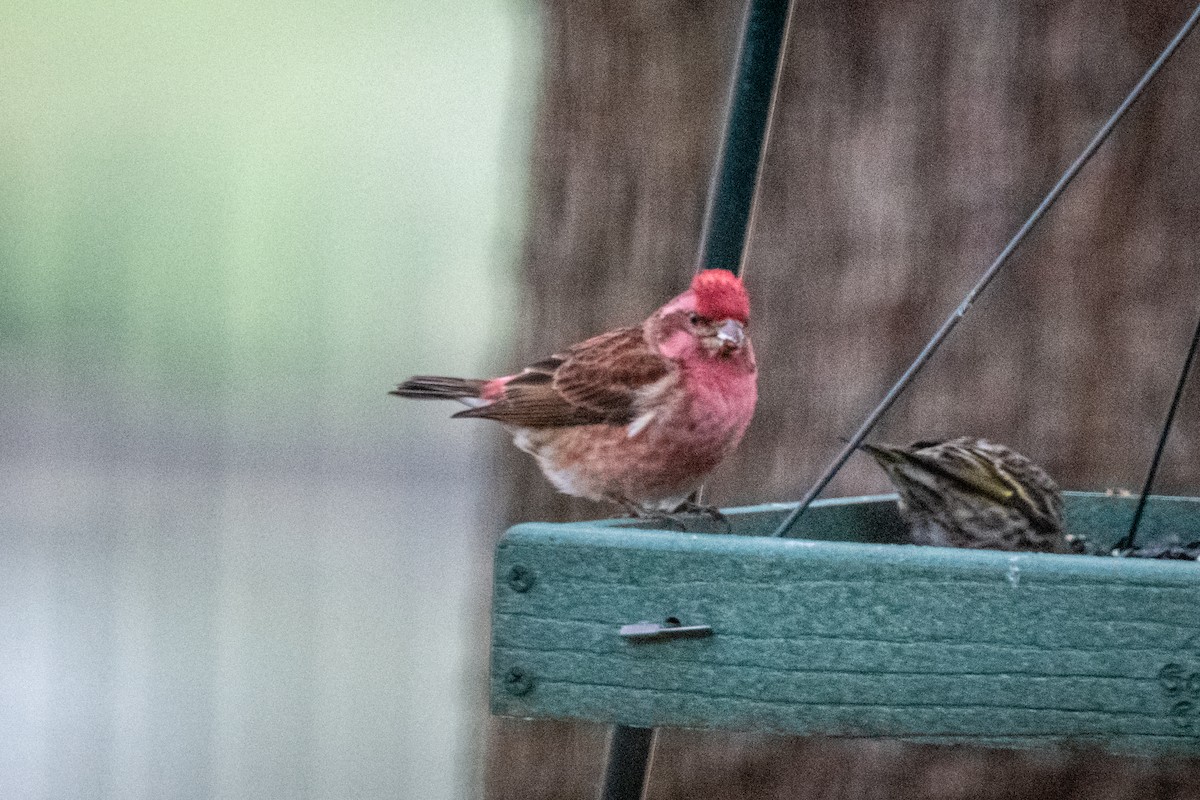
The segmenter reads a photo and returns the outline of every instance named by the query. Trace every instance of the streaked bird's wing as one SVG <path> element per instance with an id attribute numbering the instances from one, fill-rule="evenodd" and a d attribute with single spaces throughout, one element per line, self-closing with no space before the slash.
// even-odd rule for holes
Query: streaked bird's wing
<path id="1" fill-rule="evenodd" d="M 933 448 L 904 453 L 910 461 L 931 472 L 940 475 L 999 503 L 1011 504 L 1019 487 L 1014 487 L 1013 482 L 999 471 L 993 463 L 971 451 L 957 448 L 953 450 L 940 445 Z"/>
<path id="2" fill-rule="evenodd" d="M 640 326 L 616 330 L 590 339 L 572 349 L 568 358 L 556 372 L 553 386 L 569 401 L 604 416 L 606 421 L 623 424 L 632 420 L 636 412 L 635 405 L 640 391 L 666 377 L 672 369 L 670 362 L 653 349 L 645 339 Z"/>
<path id="3" fill-rule="evenodd" d="M 1013 494 L 1012 489 L 989 467 L 963 448 L 949 449 L 948 443 L 920 442 L 910 447 L 865 443 L 860 446 L 886 469 L 889 464 L 903 475 L 908 475 L 911 480 L 913 471 L 923 472 L 985 496 L 999 503 L 1007 503 Z"/>
<path id="4" fill-rule="evenodd" d="M 635 417 L 638 392 L 669 374 L 672 365 L 648 345 L 639 326 L 620 329 L 591 338 L 562 353 L 537 362 L 511 378 L 504 380 L 502 394 L 491 404 L 458 413 L 458 417 L 480 417 L 522 427 L 557 427 L 597 423 L 626 424 Z"/>
<path id="5" fill-rule="evenodd" d="M 912 454 L 924 463 L 936 463 L 942 474 L 996 502 L 1017 510 L 1037 529 L 1049 531 L 1059 529 L 1062 523 L 1061 494 L 1053 479 L 1034 462 L 1005 446 L 964 437 L 927 448 Z"/>

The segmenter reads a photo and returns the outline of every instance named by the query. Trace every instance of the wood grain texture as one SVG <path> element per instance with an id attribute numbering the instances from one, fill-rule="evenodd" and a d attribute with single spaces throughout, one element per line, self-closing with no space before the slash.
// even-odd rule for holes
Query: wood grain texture
<path id="1" fill-rule="evenodd" d="M 569 718 L 643 726 L 680 726 L 1024 747 L 1066 742 L 1131 753 L 1200 751 L 1200 622 L 1193 613 L 1200 601 L 1200 571 L 1194 563 L 961 550 L 876 543 L 896 535 L 886 521 L 894 501 L 869 497 L 860 502 L 830 501 L 816 507 L 804 533 L 823 539 L 774 539 L 755 534 L 770 530 L 786 507 L 766 506 L 731 512 L 737 536 L 646 530 L 616 523 L 524 524 L 509 530 L 497 551 L 491 696 L 495 713 L 511 716 Z M 1068 499 L 1068 526 L 1101 542 L 1119 538 L 1133 509 L 1131 499 L 1074 493 Z M 670 617 L 715 628 L 712 638 L 633 645 L 616 635 L 621 624 Z M 1169 524 L 1195 532 L 1200 500 L 1159 497 L 1151 503 L 1151 533 L 1170 538 Z M 859 527 L 864 517 L 885 521 L 880 529 Z"/>

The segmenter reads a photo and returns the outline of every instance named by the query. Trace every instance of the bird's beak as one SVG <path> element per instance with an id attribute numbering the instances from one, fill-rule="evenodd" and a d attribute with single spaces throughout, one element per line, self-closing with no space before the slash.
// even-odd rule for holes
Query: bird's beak
<path id="1" fill-rule="evenodd" d="M 890 463 L 898 463 L 904 460 L 903 453 L 900 449 L 886 445 L 879 445 L 863 442 L 859 447 L 864 451 L 871 455 L 881 466 Z"/>
<path id="2" fill-rule="evenodd" d="M 716 332 L 716 339 L 723 350 L 733 350 L 741 347 L 745 339 L 745 334 L 743 325 L 738 321 L 730 319 L 725 321 Z"/>

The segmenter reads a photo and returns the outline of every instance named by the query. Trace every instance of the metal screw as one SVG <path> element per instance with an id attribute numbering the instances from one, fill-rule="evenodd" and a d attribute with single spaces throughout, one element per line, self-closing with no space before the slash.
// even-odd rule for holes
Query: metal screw
<path id="1" fill-rule="evenodd" d="M 1175 663 L 1169 663 L 1162 667 L 1158 674 L 1158 680 L 1164 692 L 1168 694 L 1175 694 L 1181 691 L 1184 687 L 1187 677 L 1186 673 L 1182 665 Z"/>
<path id="2" fill-rule="evenodd" d="M 529 590 L 533 585 L 535 581 L 533 572 L 529 569 L 519 565 L 515 565 L 509 569 L 507 576 L 508 585 L 515 591 L 519 593 L 523 593 Z"/>
<path id="3" fill-rule="evenodd" d="M 521 667 L 511 667 L 505 677 L 505 688 L 510 694 L 518 696 L 524 695 L 531 691 L 533 687 L 533 676 Z"/>
<path id="4" fill-rule="evenodd" d="M 1170 708 L 1168 713 L 1172 721 L 1177 727 L 1191 731 L 1196 708 L 1195 704 L 1190 701 L 1180 701 Z"/>

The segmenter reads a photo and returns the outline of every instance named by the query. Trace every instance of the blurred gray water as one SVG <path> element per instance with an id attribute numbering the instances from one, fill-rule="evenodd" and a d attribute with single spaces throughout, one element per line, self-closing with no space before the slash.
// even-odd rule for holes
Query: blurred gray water
<path id="1" fill-rule="evenodd" d="M 489 370 L 508 334 L 513 259 L 523 211 L 527 130 L 536 66 L 536 16 L 525 5 L 479 0 L 442 8 L 413 3 L 120 5 L 93 8 L 60 2 L 5 8 L 0 63 L 0 500 L 0 798 L 454 798 L 478 794 L 484 627 L 479 599 L 486 590 L 491 523 L 480 518 L 487 432 L 446 420 L 449 408 L 406 407 L 384 392 L 411 372 Z"/>

